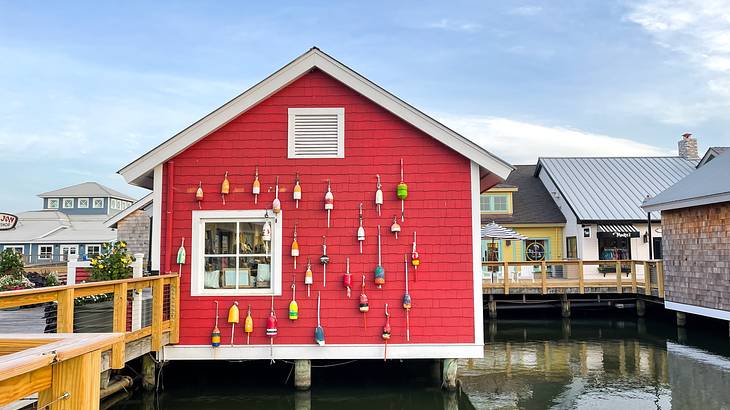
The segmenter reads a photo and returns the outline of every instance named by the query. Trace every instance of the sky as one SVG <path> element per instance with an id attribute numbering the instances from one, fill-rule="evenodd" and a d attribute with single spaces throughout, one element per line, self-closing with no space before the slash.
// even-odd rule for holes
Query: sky
<path id="1" fill-rule="evenodd" d="M 430 1 L 244 2 L 240 1 L 132 2 L 65 1 L 25 2 L 0 0 L 0 174 L 3 180 L 0 211 L 17 212 L 41 207 L 37 193 L 92 180 L 141 198 L 145 190 L 129 186 L 116 171 L 283 66 L 315 45 L 361 74 L 512 164 L 534 163 L 539 156 L 673 155 L 680 135 L 689 131 L 698 138 L 701 154 L 709 146 L 730 145 L 730 0 L 544 1 Z"/>

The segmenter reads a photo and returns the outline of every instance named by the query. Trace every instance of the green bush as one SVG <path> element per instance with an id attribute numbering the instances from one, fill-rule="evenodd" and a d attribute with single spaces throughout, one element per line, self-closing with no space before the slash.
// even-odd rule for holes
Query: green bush
<path id="1" fill-rule="evenodd" d="M 90 281 L 102 281 L 124 279 L 132 277 L 132 267 L 128 265 L 135 259 L 127 253 L 126 242 L 121 241 L 111 244 L 103 244 L 101 254 L 91 260 L 91 270 Z"/>
<path id="2" fill-rule="evenodd" d="M 0 254 L 0 291 L 23 289 L 25 289 L 33 287 L 33 283 L 29 281 L 25 274 L 23 260 L 21 255 L 10 249 L 5 249 Z"/>

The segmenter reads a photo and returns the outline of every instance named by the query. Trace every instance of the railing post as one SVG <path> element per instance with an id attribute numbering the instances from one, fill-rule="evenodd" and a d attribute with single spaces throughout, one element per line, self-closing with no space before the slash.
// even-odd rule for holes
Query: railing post
<path id="1" fill-rule="evenodd" d="M 649 268 L 649 263 L 646 261 L 643 262 L 644 274 L 644 291 L 645 295 L 652 295 L 651 288 L 651 276 Z"/>
<path id="2" fill-rule="evenodd" d="M 78 255 L 68 255 L 67 267 L 66 282 L 67 285 L 74 285 L 76 282 L 76 271 L 78 263 Z"/>
<path id="3" fill-rule="evenodd" d="M 622 265 L 620 260 L 616 261 L 615 269 L 616 277 L 617 293 L 622 293 L 622 282 L 621 275 Z"/>
<path id="4" fill-rule="evenodd" d="M 134 331 L 141 329 L 142 319 L 142 299 L 141 290 L 133 290 L 132 313 L 132 323 L 131 330 Z M 135 260 L 132 264 L 134 278 L 141 278 L 143 275 L 143 263 L 144 253 L 135 253 L 134 256 Z"/>
<path id="5" fill-rule="evenodd" d="M 47 389 L 39 392 L 38 400 L 39 408 L 51 410 L 74 409 L 85 409 L 94 410 L 99 409 L 100 401 L 101 350 L 96 350 L 71 359 L 62 361 L 53 365 L 51 371 L 52 385 Z M 66 399 L 58 399 L 67 394 Z"/>
<path id="6" fill-rule="evenodd" d="M 58 303 L 57 306 L 57 333 L 73 333 L 74 313 L 74 288 L 70 288 L 58 291 L 57 298 Z"/>
<path id="7" fill-rule="evenodd" d="M 636 269 L 636 265 L 635 261 L 632 260 L 630 264 L 631 279 L 632 293 L 635 294 L 637 293 L 637 282 Z"/>
<path id="8" fill-rule="evenodd" d="M 170 343 L 175 344 L 179 343 L 179 327 L 180 323 L 179 318 L 180 306 L 179 302 L 180 294 L 180 276 L 176 276 L 170 280 L 170 318 L 171 322 L 170 337 Z"/>
<path id="9" fill-rule="evenodd" d="M 578 270 L 579 278 L 578 276 L 579 284 L 579 292 L 580 294 L 584 294 L 584 267 L 583 260 L 579 260 L 578 263 Z"/>
<path id="10" fill-rule="evenodd" d="M 542 294 L 547 294 L 547 265 L 545 260 L 541 260 L 541 276 Z"/>
<path id="11" fill-rule="evenodd" d="M 162 343 L 162 324 L 163 318 L 164 278 L 157 278 L 152 280 L 152 297 L 153 295 L 152 306 L 151 341 L 151 350 L 157 352 L 161 351 Z"/>
<path id="12" fill-rule="evenodd" d="M 504 293 L 505 295 L 509 294 L 509 279 L 508 262 L 504 260 L 503 265 L 503 273 L 504 289 Z"/>
<path id="13" fill-rule="evenodd" d="M 664 279 L 663 262 L 661 261 L 657 261 L 656 263 L 655 261 L 656 267 L 657 276 L 658 288 L 658 297 L 663 299 L 664 297 Z"/>
<path id="14" fill-rule="evenodd" d="M 127 298 L 128 284 L 124 282 L 115 285 L 114 289 L 113 332 L 118 333 L 126 333 L 127 305 Z M 123 339 L 112 346 L 111 368 L 120 369 L 125 367 L 125 340 Z"/>

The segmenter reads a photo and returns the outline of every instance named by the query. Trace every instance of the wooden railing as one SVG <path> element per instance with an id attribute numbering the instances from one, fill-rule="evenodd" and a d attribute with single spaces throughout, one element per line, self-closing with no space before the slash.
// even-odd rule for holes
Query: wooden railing
<path id="1" fill-rule="evenodd" d="M 664 293 L 664 278 L 662 262 L 657 260 L 648 261 L 626 260 L 550 260 L 535 262 L 482 262 L 484 292 L 509 294 L 511 289 L 517 293 L 536 293 L 543 294 L 573 291 L 580 293 L 605 291 L 619 293 L 625 292 L 625 288 L 630 288 L 631 293 L 657 296 L 663 299 Z"/>
<path id="2" fill-rule="evenodd" d="M 163 344 L 163 334 L 169 334 L 169 343 L 179 343 L 179 307 L 180 283 L 178 274 L 161 275 L 118 280 L 3 292 L 0 292 L 0 309 L 25 306 L 50 302 L 57 302 L 57 313 L 56 332 L 60 334 L 74 333 L 74 298 L 96 295 L 113 294 L 113 319 L 112 332 L 124 334 L 124 338 L 117 341 L 111 347 L 110 368 L 119 369 L 125 366 L 125 354 L 126 344 L 150 336 L 151 340 L 151 351 L 160 351 Z M 137 325 L 128 330 L 127 322 L 128 316 L 128 302 L 132 294 L 132 304 L 142 305 L 137 295 L 145 288 L 151 288 L 152 296 L 151 323 L 143 328 L 137 319 Z M 169 297 L 165 298 L 165 287 L 169 287 Z M 136 306 L 134 310 L 141 313 L 141 306 Z"/>

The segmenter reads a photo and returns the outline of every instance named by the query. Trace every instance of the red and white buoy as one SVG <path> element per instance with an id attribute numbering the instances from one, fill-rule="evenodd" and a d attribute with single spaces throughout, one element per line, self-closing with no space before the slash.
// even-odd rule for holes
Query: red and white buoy
<path id="1" fill-rule="evenodd" d="M 276 179 L 275 190 L 275 197 L 272 204 L 272 208 L 274 213 L 277 214 L 281 212 L 281 203 L 278 197 L 279 189 L 278 180 L 279 182 L 279 178 L 277 175 Z"/>
<path id="2" fill-rule="evenodd" d="M 359 226 L 357 232 L 357 239 L 359 243 L 360 254 L 362 254 L 363 250 L 363 243 L 365 239 L 365 231 L 363 225 L 363 205 L 364 204 L 360 203 L 359 210 Z"/>
<path id="3" fill-rule="evenodd" d="M 295 222 L 293 237 L 293 241 L 291 247 L 291 256 L 293 257 L 294 261 L 294 270 L 296 270 L 297 266 L 297 258 L 299 255 L 299 246 L 297 238 L 297 225 Z"/>
<path id="4" fill-rule="evenodd" d="M 333 208 L 333 195 L 331 191 L 331 185 L 330 180 L 328 177 L 328 182 L 327 191 L 325 195 L 324 202 L 324 209 L 327 210 L 327 228 L 331 227 L 330 226 L 330 217 L 331 211 Z"/>
<path id="5" fill-rule="evenodd" d="M 414 281 L 417 281 L 417 275 L 416 275 L 418 267 L 419 266 L 421 262 L 420 260 L 420 256 L 417 250 L 416 235 L 416 231 L 414 231 L 413 243 L 412 248 L 411 259 L 411 263 L 414 268 Z"/>
<path id="6" fill-rule="evenodd" d="M 378 216 L 381 216 L 381 206 L 383 205 L 384 201 L 383 193 L 381 187 L 382 187 L 381 182 L 380 175 L 378 174 L 376 175 L 377 181 L 376 187 L 377 189 L 375 195 L 375 203 L 377 208 L 378 214 Z"/>
<path id="7" fill-rule="evenodd" d="M 394 216 L 393 219 L 393 223 L 390 228 L 392 233 L 394 233 L 395 237 L 395 239 L 398 239 L 398 233 L 401 232 L 401 227 L 397 222 L 397 216 Z"/>
<path id="8" fill-rule="evenodd" d="M 298 210 L 299 202 L 302 197 L 302 190 L 300 184 L 299 173 L 297 173 L 296 176 L 296 180 L 295 185 L 292 192 L 296 205 L 295 205 Z"/>
<path id="9" fill-rule="evenodd" d="M 307 287 L 307 297 L 310 297 L 310 292 L 311 286 L 313 283 L 313 273 L 311 269 L 311 260 L 309 257 L 307 260 L 307 268 L 305 272 L 305 284 Z"/>
<path id="10" fill-rule="evenodd" d="M 343 277 L 343 284 L 346 288 L 347 292 L 347 297 L 351 299 L 352 277 L 352 276 L 350 272 L 350 260 L 348 256 L 346 259 L 346 272 Z"/>
<path id="11" fill-rule="evenodd" d="M 388 310 L 388 305 L 389 304 L 385 303 L 385 313 L 386 321 L 382 331 L 382 337 L 384 341 L 384 361 L 388 360 L 387 359 L 387 345 L 389 338 L 390 340 L 391 335 L 390 316 Z"/>
<path id="12" fill-rule="evenodd" d="M 259 175 L 258 166 L 256 168 L 255 175 L 255 179 L 253 182 L 252 190 L 252 194 L 254 195 L 255 200 L 255 204 L 257 204 L 258 195 L 260 194 L 261 187 L 259 179 Z"/>
<path id="13" fill-rule="evenodd" d="M 271 362 L 274 363 L 273 346 L 274 337 L 278 335 L 278 326 L 277 328 L 278 321 L 275 313 L 274 304 L 274 298 L 272 294 L 271 301 L 271 308 L 270 315 L 267 320 L 266 335 L 270 337 L 270 350 Z"/>
<path id="14" fill-rule="evenodd" d="M 198 187 L 196 191 L 195 197 L 199 207 L 199 209 L 202 209 L 202 203 L 204 196 L 203 190 L 202 187 L 202 181 L 200 181 Z"/>
<path id="15" fill-rule="evenodd" d="M 359 309 L 362 314 L 363 312 L 364 326 L 367 329 L 367 318 L 366 314 L 369 310 L 369 305 L 368 298 L 365 293 L 365 275 L 362 275 L 362 279 L 361 292 L 359 299 Z"/>

